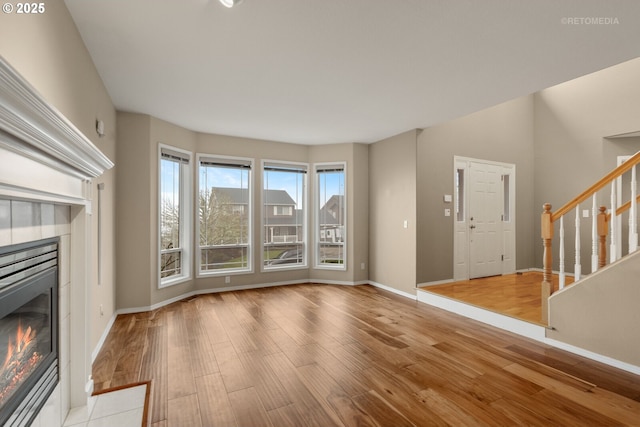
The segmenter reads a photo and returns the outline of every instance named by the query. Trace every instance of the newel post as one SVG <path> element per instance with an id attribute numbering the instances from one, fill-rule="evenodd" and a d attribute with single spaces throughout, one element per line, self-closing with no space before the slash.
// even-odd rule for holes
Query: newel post
<path id="1" fill-rule="evenodd" d="M 552 280 L 552 249 L 553 227 L 551 209 L 551 204 L 547 203 L 543 205 L 543 212 L 541 215 L 541 235 L 543 242 L 543 246 L 544 250 L 543 255 L 543 279 L 541 293 L 541 319 L 544 324 L 548 323 L 548 299 L 551 295 L 553 289 Z"/>
<path id="2" fill-rule="evenodd" d="M 606 242 L 608 231 L 608 222 L 605 205 L 599 208 L 599 213 L 597 217 L 597 221 L 598 239 L 599 244 L 598 259 L 598 268 L 600 269 L 606 265 L 606 257 L 607 255 Z"/>

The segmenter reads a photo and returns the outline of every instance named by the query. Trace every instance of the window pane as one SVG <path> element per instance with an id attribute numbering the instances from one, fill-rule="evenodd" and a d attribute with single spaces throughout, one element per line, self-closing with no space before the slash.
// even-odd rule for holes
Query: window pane
<path id="1" fill-rule="evenodd" d="M 181 274 L 182 254 L 180 250 L 174 250 L 166 252 L 166 251 L 161 252 L 161 278 L 163 278 Z"/>
<path id="2" fill-rule="evenodd" d="M 249 252 L 250 234 L 250 169 L 246 167 L 221 164 L 201 163 L 199 173 L 199 244 L 201 249 L 200 262 L 202 272 L 221 270 L 245 270 L 250 268 Z"/>
<path id="3" fill-rule="evenodd" d="M 510 222 L 510 175 L 502 175 L 503 183 L 503 221 Z"/>
<path id="4" fill-rule="evenodd" d="M 317 171 L 319 203 L 320 209 L 318 216 L 318 227 L 317 232 L 318 236 L 317 261 L 319 265 L 344 267 L 345 259 L 344 247 L 346 235 L 345 230 L 346 221 L 345 198 L 345 176 L 344 169 L 338 168 L 328 169 Z"/>
<path id="5" fill-rule="evenodd" d="M 263 260 L 265 268 L 275 268 L 293 266 L 306 265 L 305 248 L 305 206 L 306 166 L 295 167 L 288 165 L 278 168 L 271 165 L 270 169 L 265 166 L 263 174 L 263 241 L 264 249 Z"/>
<path id="6" fill-rule="evenodd" d="M 461 222 L 465 220 L 464 215 L 464 194 L 465 190 L 464 185 L 464 169 L 457 169 L 456 172 L 456 217 L 457 221 Z"/>
<path id="7" fill-rule="evenodd" d="M 160 231 L 161 259 L 161 264 L 160 269 L 162 278 L 181 274 L 180 251 L 181 247 L 180 232 L 181 219 L 180 192 L 181 187 L 180 176 L 181 178 L 180 170 L 181 166 L 180 162 L 166 159 L 161 159 L 160 164 L 161 170 L 160 193 L 161 224 Z M 170 250 L 169 254 L 161 253 Z"/>
<path id="8" fill-rule="evenodd" d="M 227 269 L 246 269 L 249 261 L 248 256 L 248 247 L 232 246 L 230 247 L 210 247 L 202 248 L 201 253 L 201 271 L 211 271 Z"/>

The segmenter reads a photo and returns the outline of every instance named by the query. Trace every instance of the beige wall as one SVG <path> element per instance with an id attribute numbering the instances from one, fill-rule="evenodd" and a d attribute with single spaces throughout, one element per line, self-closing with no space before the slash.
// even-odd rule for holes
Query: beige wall
<path id="1" fill-rule="evenodd" d="M 590 276 L 578 285 L 569 287 L 553 295 L 550 299 L 550 325 L 555 329 L 547 331 L 547 337 L 551 338 L 640 367 L 640 343 L 637 326 L 640 325 L 640 311 L 637 306 L 640 299 L 640 287 L 637 279 L 640 275 L 640 251 L 619 261 L 615 268 L 601 270 Z"/>
<path id="2" fill-rule="evenodd" d="M 413 130 L 373 144 L 369 148 L 369 280 L 390 287 L 414 296 L 416 291 L 416 147 L 418 131 Z M 404 228 L 404 221 L 407 221 L 407 228 Z"/>
<path id="3" fill-rule="evenodd" d="M 0 14 L 0 52 L 6 61 L 12 66 L 51 104 L 67 118 L 105 154 L 115 161 L 116 113 L 108 94 L 97 72 L 72 19 L 62 1 L 46 1 L 46 13 L 39 15 Z M 93 195 L 97 194 L 97 183 L 105 183 L 105 188 L 102 193 L 102 276 L 99 285 L 96 268 L 90 280 L 90 311 L 91 315 L 90 346 L 94 349 L 115 310 L 115 170 L 111 169 L 93 182 Z M 95 129 L 96 118 L 104 121 L 106 134 L 103 138 L 98 138 Z M 93 235 L 97 237 L 97 215 L 93 215 Z M 98 240 L 94 237 L 92 244 L 96 245 Z M 93 259 L 93 265 L 97 266 L 97 258 Z M 103 315 L 99 309 L 101 305 L 103 309 Z"/>
<path id="4" fill-rule="evenodd" d="M 152 230 L 150 209 L 152 196 L 151 189 L 152 182 L 151 171 L 152 150 L 149 142 L 150 138 L 151 118 L 146 115 L 119 112 L 117 117 L 118 121 L 117 180 L 117 191 L 118 199 L 116 215 L 117 219 L 117 285 L 116 292 L 118 308 L 150 306 L 151 290 L 152 253 L 150 249 L 155 234 Z"/>
<path id="5" fill-rule="evenodd" d="M 308 146 L 193 132 L 167 122 L 145 115 L 119 112 L 118 117 L 118 239 L 118 274 L 117 307 L 125 309 L 150 307 L 189 293 L 227 288 L 314 280 L 327 282 L 354 283 L 367 280 L 368 242 L 368 146 L 361 144 L 343 144 L 324 146 Z M 347 271 L 322 270 L 311 268 L 282 271 L 261 272 L 259 260 L 261 241 L 261 215 L 253 215 L 254 273 L 230 275 L 230 283 L 225 283 L 225 276 L 196 278 L 167 288 L 158 289 L 157 282 L 158 160 L 158 142 L 193 152 L 195 162 L 197 153 L 253 158 L 258 172 L 262 160 L 276 160 L 308 163 L 347 162 L 348 234 Z M 309 210 L 314 207 L 315 186 L 311 175 L 308 184 Z M 253 172 L 253 189 L 262 187 L 261 174 Z M 253 191 L 254 205 L 259 209 L 260 191 Z M 197 197 L 195 168 L 193 197 Z M 309 254 L 310 265 L 314 254 L 311 246 Z M 312 241 L 312 232 L 310 223 L 308 241 Z M 365 263 L 365 269 L 361 269 L 361 263 Z"/>
<path id="6" fill-rule="evenodd" d="M 353 275 L 352 280 L 356 283 L 368 282 L 369 278 L 369 216 L 370 211 L 369 202 L 369 180 L 370 176 L 369 165 L 369 145 L 361 144 L 353 144 L 353 164 L 351 176 L 353 184 L 349 189 L 351 202 L 355 208 L 350 212 L 353 217 L 350 223 L 350 228 L 353 232 L 353 236 L 350 239 L 351 245 L 349 249 L 353 268 Z M 364 262 L 364 268 L 361 267 Z"/>
<path id="7" fill-rule="evenodd" d="M 363 144 L 337 144 L 325 146 L 309 146 L 309 158 L 311 163 L 346 162 L 347 182 L 346 192 L 348 213 L 347 218 L 347 269 L 343 271 L 338 271 L 318 269 L 310 269 L 310 279 L 331 282 L 335 281 L 339 282 L 356 283 L 367 280 L 368 244 L 368 146 Z M 312 182 L 310 193 L 313 201 L 317 198 L 315 182 Z M 363 262 L 366 268 L 360 267 Z M 316 254 L 312 252 L 312 260 Z M 318 205 L 314 205 L 316 210 Z"/>
<path id="8" fill-rule="evenodd" d="M 559 208 L 616 166 L 616 156 L 632 154 L 640 150 L 640 138 L 609 139 L 605 137 L 626 133 L 640 131 L 640 85 L 637 80 L 640 75 L 640 58 L 604 70 L 539 92 L 535 94 L 535 208 L 539 211 L 544 203 L 551 203 L 554 208 Z M 590 228 L 591 218 L 583 220 L 582 242 L 591 242 Z M 583 263 L 588 263 L 590 258 L 590 248 L 588 243 L 583 245 L 582 257 Z M 536 265 L 542 266 L 542 249 L 535 250 Z M 573 229 L 567 228 L 566 241 L 574 241 Z M 608 193 L 602 193 L 599 197 L 599 204 L 608 202 Z M 536 236 L 540 236 L 540 223 L 536 222 Z M 590 264 L 585 264 L 581 271 L 590 271 Z M 591 209 L 587 203 L 582 209 Z"/>
<path id="9" fill-rule="evenodd" d="M 426 129 L 419 134 L 417 146 L 417 210 L 418 214 L 417 247 L 417 283 L 453 279 L 453 216 L 444 217 L 444 208 L 453 208 L 453 204 L 444 204 L 443 195 L 454 195 L 454 156 L 459 156 L 515 164 L 516 170 L 516 269 L 534 267 L 533 243 L 538 241 L 533 234 L 533 223 L 538 220 L 537 211 L 533 203 L 533 192 L 534 152 L 533 139 L 534 131 L 533 96 L 525 96 L 473 114 L 468 116 Z"/>

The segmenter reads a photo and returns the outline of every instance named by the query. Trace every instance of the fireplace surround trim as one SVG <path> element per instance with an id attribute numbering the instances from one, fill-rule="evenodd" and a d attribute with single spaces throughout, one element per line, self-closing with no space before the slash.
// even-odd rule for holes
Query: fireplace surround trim
<path id="1" fill-rule="evenodd" d="M 93 180 L 112 167 L 113 163 L 97 147 L 54 107 L 50 104 L 0 55 L 0 156 L 3 160 L 3 166 L 0 170 L 0 199 L 9 200 L 52 203 L 70 207 L 69 240 L 70 285 L 73 290 L 69 296 L 69 309 L 75 321 L 70 322 L 68 358 L 70 362 L 68 387 L 60 391 L 67 396 L 61 408 L 63 419 L 70 408 L 91 407 L 93 384 L 91 373 L 90 327 L 91 323 L 90 308 L 94 271 L 95 243 L 93 234 L 92 201 Z"/>

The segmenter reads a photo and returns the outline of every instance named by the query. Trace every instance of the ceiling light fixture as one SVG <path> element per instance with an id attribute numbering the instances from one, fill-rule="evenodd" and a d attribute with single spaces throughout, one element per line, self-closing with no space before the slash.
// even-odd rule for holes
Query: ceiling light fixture
<path id="1" fill-rule="evenodd" d="M 230 8 L 240 3 L 241 3 L 242 0 L 219 0 L 221 4 L 222 4 L 226 7 Z"/>

